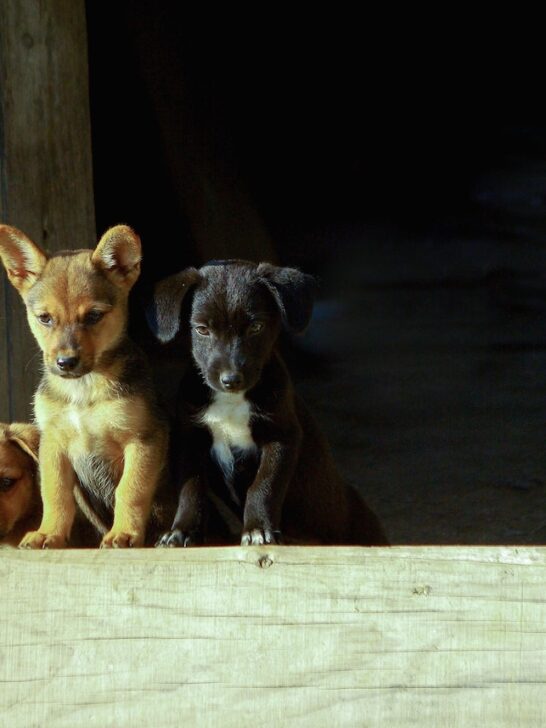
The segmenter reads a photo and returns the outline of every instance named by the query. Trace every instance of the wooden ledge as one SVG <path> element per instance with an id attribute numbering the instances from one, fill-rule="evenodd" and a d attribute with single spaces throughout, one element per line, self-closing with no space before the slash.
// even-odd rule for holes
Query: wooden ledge
<path id="1" fill-rule="evenodd" d="M 238 726 L 401 726 L 546 726 L 546 547 L 417 547 L 367 548 L 265 547 L 163 550 L 26 552 L 7 549 L 0 550 L 0 715 L 5 726 L 101 726 Z"/>

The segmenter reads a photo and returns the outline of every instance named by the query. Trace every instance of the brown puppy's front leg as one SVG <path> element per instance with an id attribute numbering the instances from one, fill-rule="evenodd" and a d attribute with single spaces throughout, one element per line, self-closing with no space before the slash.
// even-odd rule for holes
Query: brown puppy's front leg
<path id="1" fill-rule="evenodd" d="M 257 545 L 269 543 L 280 543 L 281 539 L 280 522 L 285 495 L 296 466 L 301 436 L 300 433 L 295 433 L 289 444 L 285 442 L 272 442 L 263 446 L 259 468 L 254 481 L 247 492 L 244 511 L 244 522 L 241 545 Z"/>
<path id="2" fill-rule="evenodd" d="M 124 470 L 115 494 L 114 520 L 112 528 L 102 539 L 101 548 L 121 548 L 143 546 L 146 527 L 154 494 L 158 484 L 165 460 L 166 444 L 166 436 L 149 442 L 131 441 L 124 447 Z"/>
<path id="3" fill-rule="evenodd" d="M 43 433 L 39 453 L 39 464 L 41 475 L 41 492 L 43 503 L 43 514 L 41 523 L 37 531 L 28 532 L 19 544 L 20 548 L 34 549 L 57 548 L 62 548 L 66 546 L 74 519 L 76 509 L 73 493 L 76 477 L 73 469 L 67 457 L 57 445 L 48 435 Z"/>

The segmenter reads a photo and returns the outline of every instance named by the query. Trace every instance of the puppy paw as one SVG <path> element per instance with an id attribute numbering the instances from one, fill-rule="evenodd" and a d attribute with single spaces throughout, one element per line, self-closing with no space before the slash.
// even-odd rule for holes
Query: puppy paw
<path id="1" fill-rule="evenodd" d="M 158 540 L 155 545 L 157 547 L 169 548 L 180 547 L 190 547 L 198 544 L 201 540 L 195 532 L 185 532 L 179 529 L 173 529 L 163 534 Z"/>
<path id="2" fill-rule="evenodd" d="M 137 534 L 111 530 L 111 531 L 104 536 L 100 545 L 100 548 L 104 549 L 111 548 L 117 549 L 118 548 L 128 548 L 142 546 L 143 544 L 143 538 Z"/>
<path id="3" fill-rule="evenodd" d="M 241 541 L 241 545 L 253 545 L 276 544 L 281 544 L 281 532 L 278 530 L 274 530 L 267 528 L 254 528 L 252 529 L 243 531 Z"/>
<path id="4" fill-rule="evenodd" d="M 65 548 L 67 544 L 67 540 L 64 536 L 57 534 L 49 534 L 36 531 L 28 532 L 20 543 L 18 548 L 25 549 L 54 549 Z"/>

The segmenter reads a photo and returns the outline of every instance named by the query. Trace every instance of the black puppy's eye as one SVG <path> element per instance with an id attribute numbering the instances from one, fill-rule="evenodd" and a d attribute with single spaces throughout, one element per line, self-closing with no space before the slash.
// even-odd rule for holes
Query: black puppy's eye
<path id="1" fill-rule="evenodd" d="M 39 322 L 45 326 L 51 326 L 53 322 L 53 319 L 51 315 L 47 313 L 42 313 L 37 316 Z"/>
<path id="2" fill-rule="evenodd" d="M 12 488 L 16 481 L 16 479 L 12 478 L 0 478 L 0 493 L 6 492 L 8 491 Z"/>
<path id="3" fill-rule="evenodd" d="M 195 330 L 199 335 L 204 336 L 208 336 L 210 335 L 210 331 L 207 327 L 202 325 L 195 326 Z"/>
<path id="4" fill-rule="evenodd" d="M 261 333 L 264 328 L 264 324 L 261 322 L 255 322 L 249 326 L 247 330 L 247 334 L 251 336 Z"/>
<path id="5" fill-rule="evenodd" d="M 101 321 L 104 316 L 104 312 L 96 310 L 92 310 L 87 313 L 84 318 L 83 322 L 85 326 L 92 326 L 96 324 Z"/>

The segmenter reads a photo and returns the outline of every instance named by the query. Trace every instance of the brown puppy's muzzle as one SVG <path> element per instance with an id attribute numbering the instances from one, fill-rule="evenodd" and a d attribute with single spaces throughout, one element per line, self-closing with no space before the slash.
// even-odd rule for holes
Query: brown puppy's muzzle
<path id="1" fill-rule="evenodd" d="M 69 356 L 64 354 L 62 355 L 58 355 L 49 366 L 50 372 L 63 378 L 78 378 L 90 372 L 92 368 L 84 363 L 81 357 L 74 355 Z"/>
<path id="2" fill-rule="evenodd" d="M 75 345 L 76 346 L 62 347 L 52 351 L 48 357 L 48 363 L 51 373 L 66 378 L 78 378 L 89 372 L 93 367 L 92 361 L 89 361 L 90 357 L 86 356 L 81 346 Z"/>
<path id="3" fill-rule="evenodd" d="M 61 372 L 66 374 L 71 373 L 75 373 L 79 367 L 80 361 L 79 357 L 75 356 L 59 356 L 56 360 L 56 364 L 58 368 Z"/>

